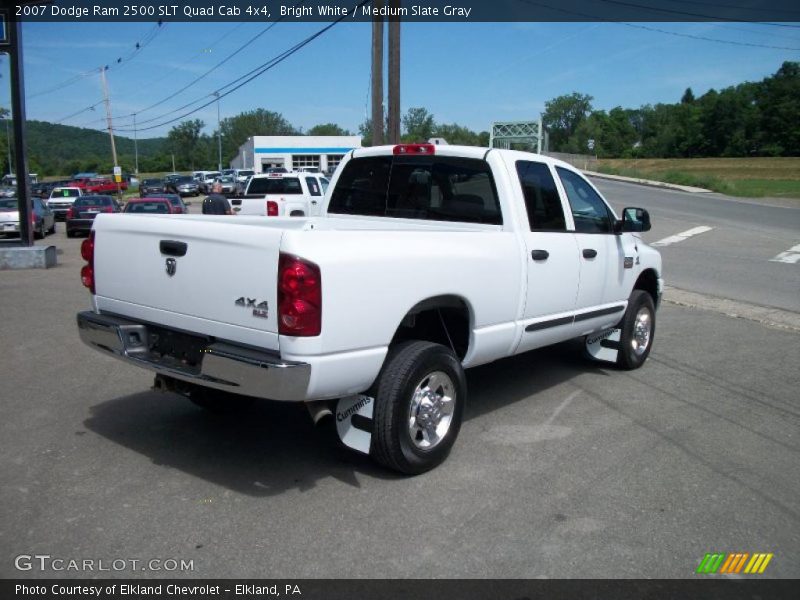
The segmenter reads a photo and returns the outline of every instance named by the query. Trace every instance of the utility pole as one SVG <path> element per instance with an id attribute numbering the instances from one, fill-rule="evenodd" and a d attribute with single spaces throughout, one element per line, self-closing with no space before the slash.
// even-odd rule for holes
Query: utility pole
<path id="1" fill-rule="evenodd" d="M 136 113 L 133 113 L 134 140 L 135 150 L 135 167 L 134 171 L 137 176 L 139 175 L 138 158 L 138 143 L 137 134 L 136 117 Z"/>
<path id="2" fill-rule="evenodd" d="M 372 66 L 371 70 L 372 92 L 372 146 L 378 146 L 384 144 L 383 85 L 383 17 L 377 16 L 373 19 L 372 34 Z M 373 0 L 373 7 L 379 10 L 384 7 L 384 0 Z"/>
<path id="3" fill-rule="evenodd" d="M 174 153 L 171 154 L 172 160 L 172 172 L 175 173 L 176 171 L 175 160 Z"/>
<path id="4" fill-rule="evenodd" d="M 111 143 L 112 155 L 114 166 L 115 176 L 118 165 L 117 156 L 113 131 L 111 107 L 110 102 L 106 77 L 105 72 L 108 67 L 103 67 L 100 69 L 107 119 L 107 125 Z M 121 191 L 120 182 L 116 181 L 117 177 L 114 177 L 117 187 L 117 197 L 121 202 Z"/>
<path id="5" fill-rule="evenodd" d="M 220 115 L 220 95 L 218 91 L 214 93 L 217 99 L 218 132 L 218 171 L 221 172 L 222 170 L 222 153 Z"/>
<path id="6" fill-rule="evenodd" d="M 389 71 L 388 80 L 388 144 L 400 144 L 400 24 L 400 17 L 389 17 L 388 30 L 388 67 Z M 393 14 L 399 14 L 401 0 L 390 0 L 391 7 L 398 10 L 393 10 Z"/>

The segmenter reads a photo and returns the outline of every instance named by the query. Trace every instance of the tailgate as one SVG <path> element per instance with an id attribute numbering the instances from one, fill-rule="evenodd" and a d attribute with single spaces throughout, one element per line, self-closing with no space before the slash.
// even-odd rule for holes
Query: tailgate
<path id="1" fill-rule="evenodd" d="M 248 223 L 233 223 L 230 217 L 211 217 L 99 214 L 95 220 L 95 261 L 96 305 L 99 310 L 190 332 L 274 350 L 278 349 L 276 309 L 278 258 L 283 229 L 250 218 Z"/>

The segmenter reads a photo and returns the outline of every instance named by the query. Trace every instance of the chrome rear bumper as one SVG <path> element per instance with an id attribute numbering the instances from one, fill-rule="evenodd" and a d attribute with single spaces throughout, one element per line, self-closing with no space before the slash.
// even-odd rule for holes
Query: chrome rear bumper
<path id="1" fill-rule="evenodd" d="M 305 400 L 311 372 L 310 364 L 282 361 L 277 354 L 224 342 L 212 342 L 197 348 L 202 355 L 199 365 L 191 365 L 176 358 L 161 355 L 151 350 L 150 335 L 148 325 L 112 315 L 107 315 L 86 311 L 77 314 L 77 322 L 81 340 L 89 346 L 101 352 L 154 372 L 190 383 L 238 394 L 274 400 Z"/>

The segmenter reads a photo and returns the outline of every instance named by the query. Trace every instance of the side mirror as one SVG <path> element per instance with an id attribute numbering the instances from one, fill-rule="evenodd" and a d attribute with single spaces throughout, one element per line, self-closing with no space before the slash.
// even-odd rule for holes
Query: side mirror
<path id="1" fill-rule="evenodd" d="M 647 210 L 641 208 L 631 207 L 626 207 L 623 212 L 622 225 L 621 232 L 645 232 L 651 230 L 651 223 L 649 214 Z"/>

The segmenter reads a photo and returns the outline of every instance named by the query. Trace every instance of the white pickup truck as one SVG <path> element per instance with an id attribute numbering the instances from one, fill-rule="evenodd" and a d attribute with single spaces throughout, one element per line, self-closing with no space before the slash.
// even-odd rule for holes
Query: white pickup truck
<path id="1" fill-rule="evenodd" d="M 331 414 L 344 445 L 370 454 L 385 466 L 411 475 L 425 471 L 443 462 L 458 435 L 467 395 L 464 369 L 573 338 L 584 337 L 589 354 L 629 370 L 643 365 L 651 349 L 655 331 L 655 317 L 663 287 L 660 254 L 642 241 L 640 232 L 651 228 L 647 211 L 628 207 L 619 219 L 591 183 L 570 165 L 538 155 L 508 150 L 421 144 L 357 149 L 348 154 L 335 175 L 321 216 L 309 218 L 99 215 L 83 248 L 82 281 L 92 292 L 92 310 L 77 314 L 80 335 L 85 343 L 106 354 L 156 372 L 156 387 L 181 392 L 205 408 L 224 409 L 244 396 L 306 403 L 315 420 Z"/>
<path id="2" fill-rule="evenodd" d="M 257 215 L 274 217 L 285 216 L 299 217 L 318 216 L 321 211 L 321 207 L 329 180 L 319 173 L 291 172 L 283 173 L 271 173 L 254 175 L 250 177 L 243 196 L 231 199 L 232 210 L 238 215 Z"/>

